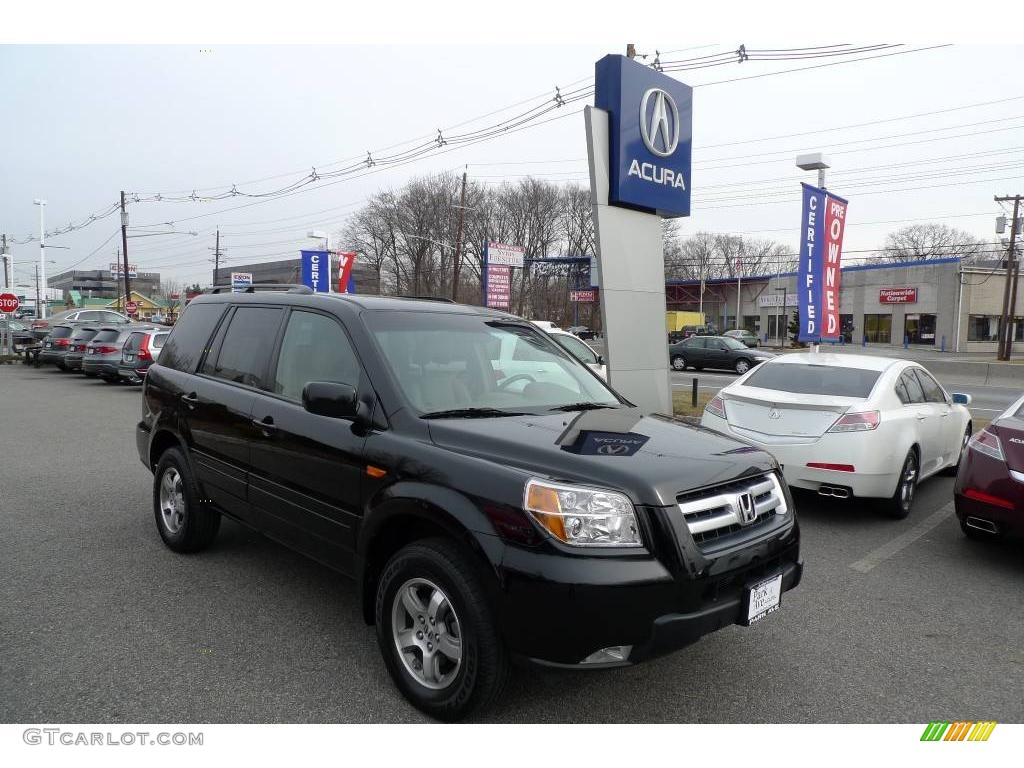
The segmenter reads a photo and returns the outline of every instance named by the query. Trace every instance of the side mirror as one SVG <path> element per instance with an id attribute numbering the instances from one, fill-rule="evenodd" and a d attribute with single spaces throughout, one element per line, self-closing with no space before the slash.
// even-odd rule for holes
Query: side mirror
<path id="1" fill-rule="evenodd" d="M 972 395 L 963 393 L 952 393 L 952 400 L 954 404 L 958 404 L 966 406 L 970 405 L 972 401 Z"/>
<path id="2" fill-rule="evenodd" d="M 596 364 L 599 365 L 604 365 L 605 363 L 604 359 L 602 355 L 598 354 L 597 356 L 596 354 Z"/>
<path id="3" fill-rule="evenodd" d="M 356 389 L 348 384 L 329 382 L 308 382 L 303 389 L 302 396 L 303 406 L 308 412 L 332 418 L 356 420 L 359 410 L 359 405 Z"/>

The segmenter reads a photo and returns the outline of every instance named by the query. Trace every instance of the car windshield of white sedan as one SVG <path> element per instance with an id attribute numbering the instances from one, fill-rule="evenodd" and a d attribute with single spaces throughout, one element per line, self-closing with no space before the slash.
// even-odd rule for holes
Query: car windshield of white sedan
<path id="1" fill-rule="evenodd" d="M 462 313 L 387 312 L 375 311 L 362 315 L 403 394 L 422 415 L 465 417 L 501 416 L 507 413 L 618 407 L 621 401 L 577 359 L 564 352 L 544 333 L 526 323 Z"/>
<path id="2" fill-rule="evenodd" d="M 847 367 L 801 364 L 778 363 L 762 365 L 743 383 L 748 386 L 794 393 L 859 398 L 868 398 L 882 371 Z"/>

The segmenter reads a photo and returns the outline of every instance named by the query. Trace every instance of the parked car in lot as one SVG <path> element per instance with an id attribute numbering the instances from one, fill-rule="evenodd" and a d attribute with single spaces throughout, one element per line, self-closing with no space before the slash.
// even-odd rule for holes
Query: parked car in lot
<path id="1" fill-rule="evenodd" d="M 0 337 L 10 335 L 10 348 L 15 354 L 19 354 L 28 346 L 34 344 L 36 340 L 30 331 L 29 326 L 19 320 L 13 319 L 2 319 L 0 322 Z"/>
<path id="2" fill-rule="evenodd" d="M 48 334 L 43 338 L 40 350 L 36 360 L 37 364 L 55 364 L 59 370 L 66 370 L 64 359 L 70 346 L 72 336 L 77 325 L 72 323 L 59 323 L 49 327 Z"/>
<path id="3" fill-rule="evenodd" d="M 607 379 L 607 371 L 603 356 L 599 354 L 583 340 L 572 333 L 555 328 L 547 331 L 552 338 L 563 348 L 586 365 L 603 379 Z"/>
<path id="4" fill-rule="evenodd" d="M 99 331 L 101 326 L 86 323 L 76 326 L 72 334 L 63 362 L 64 370 L 74 371 L 82 369 L 82 361 L 88 344 Z"/>
<path id="5" fill-rule="evenodd" d="M 86 376 L 98 377 L 109 383 L 116 383 L 120 381 L 118 369 L 121 363 L 122 349 L 131 332 L 154 327 L 149 325 L 131 324 L 117 324 L 115 325 L 103 325 L 87 346 L 82 363 L 82 369 Z"/>
<path id="6" fill-rule="evenodd" d="M 772 453 L 781 464 L 788 485 L 839 498 L 862 497 L 884 499 L 884 507 L 894 518 L 908 516 L 919 481 L 940 471 L 956 468 L 971 433 L 970 395 L 950 394 L 918 363 L 892 358 L 813 352 L 784 355 L 765 363 L 723 389 L 706 405 L 701 424 L 719 432 L 740 438 Z"/>
<path id="7" fill-rule="evenodd" d="M 966 535 L 977 538 L 1005 536 L 1024 537 L 1024 395 L 981 430 L 972 436 L 960 464 L 954 489 L 955 510 L 962 529 Z"/>
<path id="8" fill-rule="evenodd" d="M 131 322 L 127 316 L 110 310 L 94 309 L 73 309 L 57 313 L 47 318 L 33 320 L 32 328 L 43 336 L 52 327 L 59 324 L 73 323 L 77 324 L 86 323 L 125 324 Z"/>
<path id="9" fill-rule="evenodd" d="M 168 329 L 148 328 L 134 330 L 128 336 L 124 344 L 117 370 L 120 379 L 133 383 L 140 383 L 145 377 L 150 367 L 158 360 L 160 352 L 169 334 Z"/>
<path id="10" fill-rule="evenodd" d="M 760 340 L 758 336 L 752 332 L 746 329 L 734 329 L 724 332 L 723 336 L 735 339 L 741 342 L 749 348 L 756 348 L 760 346 Z"/>
<path id="11" fill-rule="evenodd" d="M 595 331 L 586 326 L 573 326 L 565 329 L 570 333 L 582 340 L 590 340 L 596 338 L 597 335 Z"/>
<path id="12" fill-rule="evenodd" d="M 159 535 L 172 550 L 191 553 L 211 545 L 224 514 L 355 578 L 366 622 L 374 624 L 383 660 L 396 686 L 418 708 L 440 719 L 456 719 L 497 698 L 513 659 L 581 669 L 629 665 L 680 648 L 721 627 L 756 622 L 780 607 L 780 595 L 800 582 L 799 533 L 790 494 L 773 457 L 749 444 L 662 417 L 645 416 L 534 325 L 515 316 L 479 307 L 398 298 L 314 293 L 298 288 L 286 292 L 210 293 L 190 302 L 145 378 L 136 437 L 140 459 L 153 474 L 153 512 Z M 522 344 L 553 373 L 543 382 L 513 373 Z"/>
<path id="13" fill-rule="evenodd" d="M 719 336 L 693 336 L 669 347 L 670 364 L 674 370 L 682 371 L 689 367 L 701 370 L 705 368 L 733 370 L 740 374 L 744 374 L 751 368 L 774 357 L 772 353 L 763 352 L 759 350 L 752 350 L 740 341 L 729 337 Z"/>

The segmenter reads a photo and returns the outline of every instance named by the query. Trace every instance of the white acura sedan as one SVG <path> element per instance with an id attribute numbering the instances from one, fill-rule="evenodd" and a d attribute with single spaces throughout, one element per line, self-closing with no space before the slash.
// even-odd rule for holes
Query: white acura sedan
<path id="1" fill-rule="evenodd" d="M 901 519 L 909 514 L 917 482 L 944 469 L 955 470 L 972 432 L 970 414 L 964 406 L 970 404 L 970 395 L 948 393 L 921 365 L 901 359 L 818 352 L 781 355 L 763 363 L 720 391 L 705 407 L 701 425 L 743 439 L 775 455 L 789 485 L 839 498 L 868 497 L 887 499 L 887 511 Z"/>

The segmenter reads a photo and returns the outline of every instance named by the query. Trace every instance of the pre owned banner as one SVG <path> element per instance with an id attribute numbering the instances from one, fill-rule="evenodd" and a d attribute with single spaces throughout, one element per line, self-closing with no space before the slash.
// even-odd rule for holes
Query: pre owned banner
<path id="1" fill-rule="evenodd" d="M 842 245 L 848 201 L 811 185 L 803 184 L 803 200 L 801 224 L 802 237 L 798 275 L 799 341 L 808 342 L 840 339 L 839 305 Z"/>
<path id="2" fill-rule="evenodd" d="M 301 266 L 303 284 L 309 287 L 315 292 L 330 292 L 330 284 L 331 272 L 329 255 L 327 251 L 313 251 L 301 250 L 302 259 Z"/>
<path id="3" fill-rule="evenodd" d="M 343 251 L 337 253 L 338 259 L 338 272 L 339 276 L 338 287 L 338 293 L 355 293 L 352 277 L 352 270 L 354 262 L 356 258 L 356 252 L 352 251 L 347 252 Z"/>

